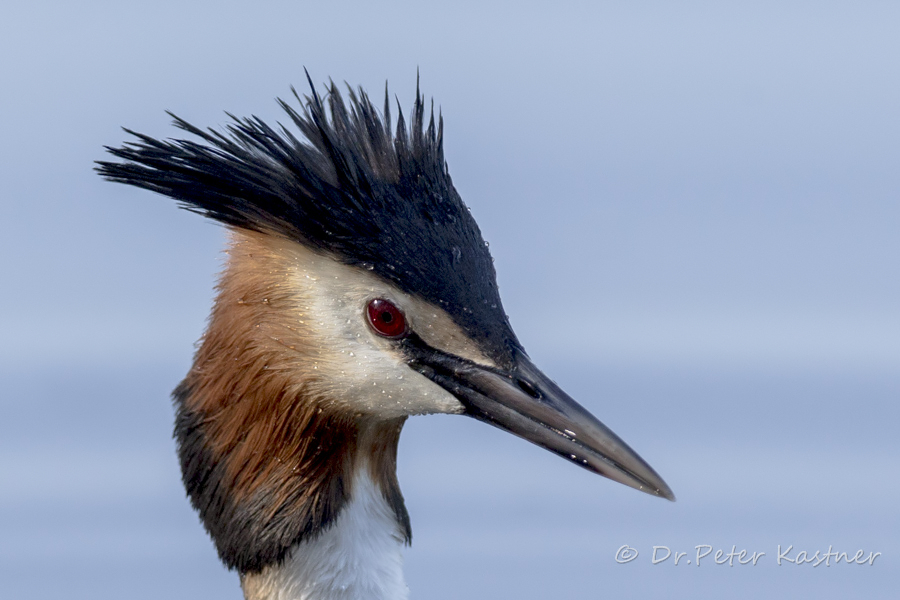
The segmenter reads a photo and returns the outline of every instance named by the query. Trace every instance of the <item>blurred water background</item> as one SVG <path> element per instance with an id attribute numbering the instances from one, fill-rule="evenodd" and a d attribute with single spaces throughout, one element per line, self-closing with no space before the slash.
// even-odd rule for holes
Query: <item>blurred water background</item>
<path id="1" fill-rule="evenodd" d="M 753 598 L 772 596 L 893 598 L 900 573 L 897 424 L 900 420 L 900 35 L 900 6 L 889 2 L 585 3 L 229 3 L 37 3 L 4 6 L 0 26 L 0 442 L 0 596 L 21 599 L 241 598 L 236 575 L 225 571 L 182 493 L 171 434 L 170 392 L 186 371 L 210 305 L 224 231 L 151 194 L 102 182 L 90 169 L 105 145 L 119 145 L 122 125 L 157 136 L 175 135 L 164 109 L 203 126 L 227 123 L 224 111 L 278 120 L 274 98 L 304 87 L 304 65 L 317 83 L 345 80 L 381 96 L 385 79 L 408 111 L 420 69 L 423 90 L 444 114 L 446 154 L 455 183 L 491 243 L 506 311 L 534 361 L 643 455 L 673 487 L 679 502 L 662 502 L 582 471 L 535 447 L 476 422 L 454 417 L 412 418 L 401 439 L 399 475 L 415 531 L 406 570 L 413 598 Z M 757 566 L 651 563 L 653 545 L 694 554 L 700 545 L 766 553 Z M 881 552 L 873 565 L 776 565 L 777 545 L 807 551 Z M 623 544 L 641 552 L 630 564 L 614 560 Z"/>

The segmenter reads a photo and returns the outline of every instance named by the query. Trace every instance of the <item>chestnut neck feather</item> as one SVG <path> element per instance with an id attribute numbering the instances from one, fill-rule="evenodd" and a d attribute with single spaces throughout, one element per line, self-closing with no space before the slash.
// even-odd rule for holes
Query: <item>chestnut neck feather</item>
<path id="1" fill-rule="evenodd" d="M 305 358 L 317 351 L 301 331 L 284 326 L 286 312 L 294 309 L 291 291 L 261 276 L 247 276 L 231 262 L 220 282 L 218 296 L 207 331 L 196 354 L 191 371 L 173 394 L 176 410 L 175 434 L 185 487 L 224 564 L 243 573 L 254 573 L 283 561 L 293 546 L 316 536 L 332 524 L 353 493 L 354 473 L 364 467 L 382 492 L 408 544 L 411 537 L 410 523 L 396 477 L 396 451 L 404 418 L 381 420 L 348 410 L 332 398 L 321 396 L 313 373 L 304 371 Z"/>

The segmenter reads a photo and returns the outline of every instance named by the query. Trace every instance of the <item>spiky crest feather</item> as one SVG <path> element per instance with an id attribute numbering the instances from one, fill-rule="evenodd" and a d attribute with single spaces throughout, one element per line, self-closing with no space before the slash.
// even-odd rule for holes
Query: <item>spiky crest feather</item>
<path id="1" fill-rule="evenodd" d="M 518 343 L 501 306 L 492 260 L 475 221 L 454 188 L 444 158 L 442 116 L 435 122 L 433 106 L 426 128 L 424 98 L 417 88 L 409 129 L 399 106 L 395 134 L 392 130 L 387 85 L 383 112 L 379 114 L 364 90 L 348 88 L 349 104 L 332 82 L 323 101 L 310 80 L 311 95 L 302 97 L 292 88 L 299 110 L 279 98 L 278 102 L 301 135 L 280 124 L 276 130 L 257 117 L 233 119 L 224 132 L 200 129 L 171 113 L 175 125 L 201 141 L 180 139 L 160 140 L 126 129 L 137 141 L 106 150 L 125 162 L 99 162 L 98 172 L 107 179 L 155 191 L 179 200 L 182 207 L 236 227 L 279 235 L 330 254 L 348 264 L 365 267 L 408 293 L 416 294 L 442 308 L 499 364 L 510 364 Z"/>

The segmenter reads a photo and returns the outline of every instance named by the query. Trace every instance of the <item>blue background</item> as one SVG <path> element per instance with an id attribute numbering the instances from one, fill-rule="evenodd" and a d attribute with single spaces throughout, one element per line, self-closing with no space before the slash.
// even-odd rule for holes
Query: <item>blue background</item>
<path id="1" fill-rule="evenodd" d="M 485 2 L 246 3 L 7 2 L 0 17 L 0 573 L 4 598 L 241 598 L 236 575 L 225 571 L 183 495 L 173 449 L 169 392 L 186 372 L 211 302 L 224 231 L 150 193 L 102 182 L 91 170 L 103 147 L 124 141 L 123 125 L 159 137 L 174 135 L 165 108 L 201 126 L 226 124 L 225 112 L 280 119 L 274 98 L 304 85 L 303 66 L 320 85 L 330 77 L 381 94 L 386 79 L 408 111 L 420 69 L 423 89 L 444 111 L 446 154 L 455 183 L 492 245 L 504 304 L 534 361 L 641 453 L 666 479 L 679 497 L 672 505 L 576 469 L 544 451 L 471 420 L 445 416 L 411 419 L 401 441 L 399 474 L 413 522 L 414 544 L 405 557 L 412 598 L 752 598 L 782 596 L 893 598 L 900 575 L 898 445 L 900 385 L 900 6 L 895 2 Z M 767 553 L 756 567 L 649 563 L 654 544 L 693 554 L 698 543 Z M 882 552 L 872 566 L 776 565 L 777 545 L 808 551 Z M 635 562 L 617 565 L 613 555 L 625 543 L 641 551 Z"/>

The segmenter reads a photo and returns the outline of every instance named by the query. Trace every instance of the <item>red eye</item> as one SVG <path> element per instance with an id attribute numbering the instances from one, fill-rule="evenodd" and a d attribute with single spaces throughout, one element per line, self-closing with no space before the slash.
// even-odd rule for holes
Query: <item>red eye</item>
<path id="1" fill-rule="evenodd" d="M 370 325 L 379 334 L 385 337 L 392 338 L 399 338 L 403 336 L 407 333 L 407 327 L 404 315 L 394 304 L 387 300 L 379 298 L 369 301 L 367 308 L 367 313 Z"/>

